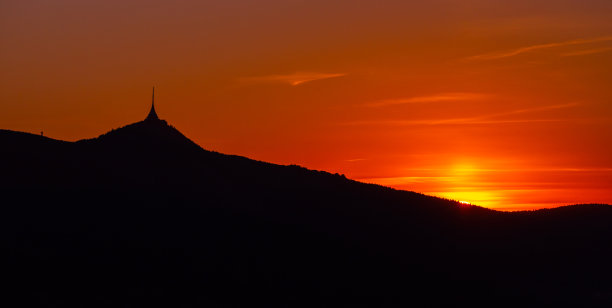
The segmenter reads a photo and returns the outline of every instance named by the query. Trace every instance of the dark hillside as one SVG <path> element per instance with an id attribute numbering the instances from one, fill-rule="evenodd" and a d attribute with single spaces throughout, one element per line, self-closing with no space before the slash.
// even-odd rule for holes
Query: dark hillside
<path id="1" fill-rule="evenodd" d="M 414 193 L 353 181 L 339 175 L 292 166 L 282 166 L 204 150 L 162 120 L 146 120 L 112 131 L 97 138 L 70 143 L 23 133 L 0 130 L 0 192 L 3 197 L 1 218 L 3 246 L 7 248 L 10 290 L 26 306 L 253 306 L 303 307 L 445 305 L 459 302 L 484 305 L 603 304 L 612 301 L 612 207 L 604 205 L 583 205 L 534 212 L 504 213 Z"/>

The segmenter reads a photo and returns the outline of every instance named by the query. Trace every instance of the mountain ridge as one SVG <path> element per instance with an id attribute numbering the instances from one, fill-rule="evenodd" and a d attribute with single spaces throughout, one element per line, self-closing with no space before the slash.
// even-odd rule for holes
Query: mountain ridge
<path id="1" fill-rule="evenodd" d="M 68 142 L 25 133 L 0 130 L 0 192 L 4 201 L 0 235 L 8 248 L 11 272 L 6 275 L 22 300 L 34 305 L 105 306 L 127 303 L 137 306 L 230 306 L 261 305 L 283 307 L 339 306 L 366 307 L 421 305 L 448 305 L 456 302 L 541 305 L 545 303 L 599 304 L 611 302 L 612 250 L 612 206 L 579 205 L 531 212 L 501 212 L 416 193 L 350 180 L 341 175 L 291 165 L 283 166 L 205 150 L 163 120 L 147 120 L 121 127 L 94 138 Z"/>
<path id="2" fill-rule="evenodd" d="M 96 137 L 82 139 L 75 141 L 67 141 L 61 140 L 26 132 L 0 129 L 0 142 L 6 142 L 9 138 L 15 140 L 19 136 L 30 139 L 21 141 L 20 143 L 28 142 L 30 145 L 34 142 L 45 141 L 47 144 L 54 143 L 58 144 L 89 145 L 108 142 L 114 139 L 115 143 L 120 143 L 109 146 L 131 146 L 135 142 L 157 143 L 161 146 L 161 141 L 167 142 L 162 146 L 176 146 L 180 145 L 187 148 L 191 148 L 195 151 L 199 150 L 225 156 L 223 157 L 245 160 L 255 163 L 264 164 L 271 166 L 294 168 L 305 171 L 333 175 L 340 175 L 324 171 L 309 169 L 295 164 L 285 165 L 272 163 L 253 159 L 239 155 L 225 154 L 215 151 L 208 150 L 188 138 L 173 126 L 169 124 L 164 120 L 156 119 L 136 122 L 111 130 Z M 575 204 L 532 210 L 512 211 L 515 212 L 522 212 L 545 211 L 560 208 L 593 205 L 597 206 L 601 205 L 606 206 L 611 206 L 608 204 L 589 203 L 585 204 Z M 364 184 L 377 186 L 392 190 L 403 191 L 386 186 L 377 184 L 360 182 L 352 179 L 346 179 Z M 458 205 L 458 200 L 429 196 L 431 197 L 449 201 Z M 462 207 L 474 207 L 485 208 L 478 205 L 469 205 L 461 204 Z M 147 150 L 159 150 L 158 146 Z M 503 212 L 498 210 L 486 208 L 485 209 L 494 211 Z M 416 192 L 408 191 L 412 193 L 421 194 Z"/>

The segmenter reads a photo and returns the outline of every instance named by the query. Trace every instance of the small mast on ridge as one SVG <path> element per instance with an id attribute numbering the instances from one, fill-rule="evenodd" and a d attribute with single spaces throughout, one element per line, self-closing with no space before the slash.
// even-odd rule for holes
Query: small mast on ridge
<path id="1" fill-rule="evenodd" d="M 154 106 L 154 88 L 153 86 L 152 99 L 152 103 L 150 111 L 148 115 L 145 120 L 146 121 L 159 120 L 159 118 L 156 113 Z"/>

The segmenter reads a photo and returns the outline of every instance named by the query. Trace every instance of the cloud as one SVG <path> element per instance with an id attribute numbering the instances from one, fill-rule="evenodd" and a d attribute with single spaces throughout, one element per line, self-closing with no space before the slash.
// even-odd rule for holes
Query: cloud
<path id="1" fill-rule="evenodd" d="M 565 53 L 561 54 L 562 57 L 566 57 L 579 56 L 594 54 L 607 52 L 612 51 L 612 47 L 605 47 L 603 48 L 591 49 Z"/>
<path id="2" fill-rule="evenodd" d="M 304 72 L 295 72 L 297 73 L 281 75 L 283 74 L 275 75 L 260 76 L 244 78 L 244 80 L 252 81 L 256 82 L 273 83 L 281 83 L 290 85 L 295 86 L 309 82 L 319 80 L 340 77 L 347 75 L 343 73 L 326 73 Z"/>
<path id="3" fill-rule="evenodd" d="M 450 182 L 456 180 L 456 177 L 440 176 L 401 176 L 397 177 L 384 177 L 362 178 L 357 178 L 358 181 L 368 183 L 374 183 L 385 186 L 393 186 L 410 184 L 421 183 L 431 183 Z"/>
<path id="4" fill-rule="evenodd" d="M 411 120 L 385 120 L 363 121 L 357 121 L 345 123 L 347 125 L 385 125 L 400 126 L 423 125 L 457 125 L 480 124 L 501 124 L 524 123 L 547 122 L 559 122 L 565 120 L 559 119 L 498 119 L 496 118 L 512 115 L 529 113 L 574 107 L 579 105 L 579 103 L 568 103 L 564 104 L 560 104 L 529 108 L 519 109 L 473 117 L 441 119 Z"/>
<path id="5" fill-rule="evenodd" d="M 347 125 L 385 125 L 396 126 L 439 125 L 446 125 L 491 124 L 503 124 L 524 123 L 547 122 L 559 122 L 563 120 L 559 119 L 528 119 L 506 120 L 486 120 L 475 118 L 453 118 L 451 119 L 444 119 L 438 120 L 434 119 L 430 120 L 385 120 L 363 121 L 357 121 L 345 123 Z"/>
<path id="6" fill-rule="evenodd" d="M 513 110 L 495 114 L 492 114 L 485 117 L 489 118 L 510 115 L 526 113 L 529 113 L 541 111 L 545 111 L 559 109 L 563 109 L 573 107 L 580 105 L 580 104 L 576 102 L 571 102 L 573 103 L 568 103 L 562 104 L 552 105 L 536 107 L 520 109 Z"/>
<path id="7" fill-rule="evenodd" d="M 508 168 L 472 168 L 466 169 L 472 173 L 487 173 L 489 172 L 496 173 L 529 172 L 531 171 L 536 172 L 612 172 L 612 168 L 606 167 L 554 167 L 534 168 L 514 168 L 516 167 Z M 432 172 L 436 173 L 441 172 L 448 172 L 449 168 L 403 168 L 404 171 L 413 173 Z M 487 183 L 483 183 L 483 185 L 488 185 Z"/>
<path id="8" fill-rule="evenodd" d="M 472 93 L 454 92 L 452 93 L 442 93 L 426 96 L 420 96 L 405 98 L 382 100 L 365 104 L 364 106 L 373 107 L 377 107 L 406 104 L 425 103 L 443 102 L 452 101 L 479 100 L 488 96 L 483 94 L 477 93 Z"/>
<path id="9" fill-rule="evenodd" d="M 517 56 L 522 54 L 540 50 L 560 47 L 577 45 L 581 45 L 593 43 L 604 42 L 612 41 L 612 36 L 606 36 L 597 38 L 579 39 L 566 41 L 528 46 L 508 51 L 496 53 L 490 53 L 473 56 L 466 59 L 470 61 L 479 60 L 492 60 L 505 58 Z"/>

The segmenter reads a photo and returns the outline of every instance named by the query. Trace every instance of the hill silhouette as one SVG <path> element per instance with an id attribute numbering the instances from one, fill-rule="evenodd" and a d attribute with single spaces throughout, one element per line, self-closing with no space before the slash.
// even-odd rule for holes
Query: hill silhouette
<path id="1" fill-rule="evenodd" d="M 92 139 L 68 142 L 25 133 L 0 129 L 0 193 L 2 197 L 2 241 L 7 252 L 5 280 L 12 286 L 7 290 L 21 306 L 173 306 L 177 307 L 210 306 L 349 307 L 430 306 L 463 304 L 500 306 L 518 304 L 529 306 L 558 304 L 601 305 L 612 303 L 612 206 L 603 205 L 580 205 L 528 212 L 504 213 L 411 192 L 348 180 L 342 175 L 268 163 L 204 150 L 162 119 L 155 117 L 117 129 Z"/>

